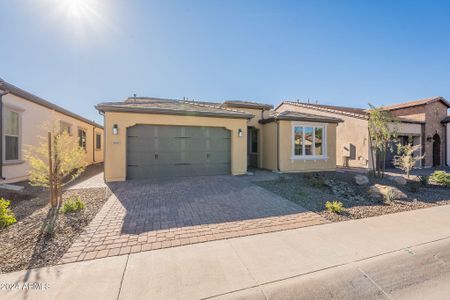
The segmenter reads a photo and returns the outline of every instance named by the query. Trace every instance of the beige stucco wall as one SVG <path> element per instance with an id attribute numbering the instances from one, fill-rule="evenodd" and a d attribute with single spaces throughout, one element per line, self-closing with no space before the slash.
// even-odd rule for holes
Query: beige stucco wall
<path id="1" fill-rule="evenodd" d="M 264 125 L 262 132 L 263 132 L 264 140 L 263 146 L 262 148 L 263 152 L 262 159 L 263 157 L 262 168 L 270 170 L 277 170 L 277 126 L 275 122 L 271 122 L 273 123 L 268 123 Z"/>
<path id="2" fill-rule="evenodd" d="M 280 141 L 279 145 L 280 157 L 280 171 L 285 172 L 319 171 L 332 170 L 336 170 L 336 124 L 327 124 L 303 122 L 285 121 L 279 121 L 279 127 Z M 294 140 L 292 127 L 294 124 L 303 125 L 326 125 L 326 135 L 327 139 L 326 154 L 327 158 L 314 160 L 294 159 L 292 157 L 292 152 Z"/>
<path id="3" fill-rule="evenodd" d="M 126 180 L 126 128 L 139 124 L 165 125 L 194 126 L 222 127 L 231 131 L 231 171 L 233 175 L 238 175 L 245 174 L 247 170 L 247 119 L 235 119 L 211 117 L 186 116 L 154 114 L 111 112 L 105 112 L 105 145 L 106 149 L 105 154 L 105 181 L 122 181 Z M 113 124 L 118 124 L 118 134 L 113 136 L 112 132 Z M 237 136 L 240 128 L 243 133 L 241 137 Z"/>
<path id="4" fill-rule="evenodd" d="M 28 162 L 24 160 L 24 151 L 28 145 L 38 145 L 41 136 L 46 136 L 46 131 L 42 126 L 43 124 L 59 120 L 71 124 L 71 130 L 72 134 L 77 135 L 78 128 L 82 128 L 86 130 L 87 145 L 86 152 L 86 162 L 90 164 L 103 161 L 103 144 L 101 151 L 95 151 L 94 147 L 95 143 L 93 131 L 94 126 L 69 116 L 65 115 L 11 94 L 8 94 L 2 97 L 3 103 L 3 108 L 8 108 L 20 113 L 20 137 L 19 160 L 14 162 L 3 162 L 3 176 L 6 180 L 3 182 L 16 182 L 28 179 L 29 166 Z M 103 140 L 103 129 L 97 127 L 95 131 L 102 134 Z"/>
<path id="5" fill-rule="evenodd" d="M 264 146 L 263 148 L 264 140 L 263 125 L 259 123 L 259 120 L 261 120 L 263 110 L 259 109 L 241 108 L 237 108 L 238 110 L 250 113 L 254 115 L 253 119 L 248 120 L 247 125 L 249 127 L 254 127 L 259 130 L 258 135 L 259 140 L 258 141 L 258 167 L 261 168 L 263 167 L 263 158 Z"/>
<path id="6" fill-rule="evenodd" d="M 306 108 L 284 103 L 276 110 L 280 112 L 285 111 L 294 111 L 301 112 L 323 116 L 333 117 L 342 119 L 344 122 L 338 124 L 336 131 L 336 164 L 339 166 L 343 166 L 345 160 L 343 154 L 344 145 L 345 146 L 349 144 L 353 145 L 355 151 L 352 159 L 348 159 L 348 166 L 353 167 L 358 167 L 367 168 L 371 166 L 371 159 L 369 155 L 370 151 L 369 150 L 370 146 L 368 134 L 368 121 L 366 120 L 329 112 Z"/>

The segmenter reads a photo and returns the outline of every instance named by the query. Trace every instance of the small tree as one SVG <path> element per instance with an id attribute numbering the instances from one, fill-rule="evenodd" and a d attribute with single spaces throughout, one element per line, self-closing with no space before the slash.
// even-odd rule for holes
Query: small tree
<path id="1" fill-rule="evenodd" d="M 55 122 L 51 125 L 43 125 L 43 132 L 48 131 L 47 137 L 40 137 L 40 143 L 36 146 L 29 146 L 25 156 L 30 165 L 29 179 L 31 185 L 49 188 L 50 192 L 50 203 L 52 208 L 53 218 L 49 225 L 53 226 L 59 208 L 62 202 L 62 188 L 67 184 L 79 176 L 84 170 L 86 165 L 85 158 L 85 150 L 80 146 L 76 137 L 70 136 L 67 132 L 60 129 L 59 122 Z"/>
<path id="2" fill-rule="evenodd" d="M 424 158 L 424 155 L 419 156 L 414 153 L 420 153 L 421 149 L 421 145 L 413 145 L 409 143 L 405 145 L 398 144 L 398 155 L 394 156 L 394 166 L 402 170 L 406 173 L 408 179 L 409 179 L 411 170 L 415 167 L 416 163 Z"/>
<path id="3" fill-rule="evenodd" d="M 369 132 L 369 136 L 371 143 L 371 150 L 372 163 L 375 168 L 374 175 L 378 177 L 384 177 L 386 155 L 389 145 L 389 143 L 397 138 L 397 123 L 391 115 L 389 111 L 383 110 L 382 108 L 378 108 L 369 103 L 369 118 L 368 122 Z M 374 150 L 376 154 L 375 165 L 374 163 L 373 154 Z"/>

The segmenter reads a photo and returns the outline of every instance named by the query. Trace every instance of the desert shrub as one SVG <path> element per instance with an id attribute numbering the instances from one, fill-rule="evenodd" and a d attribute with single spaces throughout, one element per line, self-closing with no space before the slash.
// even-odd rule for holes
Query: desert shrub
<path id="1" fill-rule="evenodd" d="M 71 197 L 63 203 L 61 210 L 62 213 L 66 213 L 75 212 L 85 208 L 85 203 L 79 198 L 81 197 Z"/>
<path id="2" fill-rule="evenodd" d="M 320 176 L 321 175 L 316 173 L 314 174 L 306 174 L 305 177 L 308 181 L 309 185 L 315 188 L 319 188 L 323 187 L 325 183 L 324 179 Z"/>
<path id="3" fill-rule="evenodd" d="M 419 182 L 422 186 L 424 186 L 428 185 L 430 177 L 429 179 L 429 176 L 423 175 L 420 176 L 418 176 Z"/>
<path id="4" fill-rule="evenodd" d="M 5 228 L 9 226 L 17 221 L 13 212 L 9 207 L 10 205 L 10 201 L 3 198 L 0 198 L 0 228 Z"/>
<path id="5" fill-rule="evenodd" d="M 340 213 L 342 211 L 343 207 L 343 203 L 338 201 L 332 201 L 334 202 L 327 201 L 325 205 L 326 209 L 330 212 L 335 213 Z"/>
<path id="6" fill-rule="evenodd" d="M 450 187 L 450 173 L 446 173 L 445 171 L 436 171 L 430 176 L 430 180 L 440 185 L 447 186 L 445 187 Z"/>
<path id="7" fill-rule="evenodd" d="M 396 193 L 393 189 L 389 189 L 384 196 L 384 203 L 389 204 L 393 202 L 396 198 Z"/>

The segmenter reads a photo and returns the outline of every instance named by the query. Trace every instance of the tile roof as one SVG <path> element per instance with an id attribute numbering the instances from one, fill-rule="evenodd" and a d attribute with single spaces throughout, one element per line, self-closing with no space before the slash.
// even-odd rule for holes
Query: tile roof
<path id="1" fill-rule="evenodd" d="M 65 115 L 72 117 L 81 121 L 89 124 L 98 128 L 103 128 L 103 126 L 70 111 L 52 103 L 46 100 L 28 92 L 13 85 L 7 82 L 0 78 L 0 90 L 2 90 L 17 96 L 25 99 L 29 101 L 47 108 L 58 112 Z"/>
<path id="2" fill-rule="evenodd" d="M 140 98 L 133 97 L 121 102 L 107 102 L 98 104 L 96 107 L 99 111 L 119 111 L 128 112 L 151 113 L 159 114 L 180 115 L 208 116 L 213 117 L 244 118 L 249 119 L 255 116 L 249 113 L 229 108 L 222 107 L 220 103 L 194 101 L 190 100 L 165 99 L 163 98 L 139 97 Z"/>
<path id="3" fill-rule="evenodd" d="M 281 113 L 276 112 L 272 113 L 268 118 L 258 121 L 263 124 L 273 122 L 279 120 L 302 121 L 312 122 L 331 123 L 339 123 L 344 121 L 340 119 L 332 117 L 322 116 L 312 114 L 290 111 L 279 112 Z"/>
<path id="4" fill-rule="evenodd" d="M 367 109 L 349 107 L 339 106 L 326 105 L 320 104 L 316 104 L 300 102 L 290 101 L 283 101 L 275 110 L 280 106 L 283 104 L 290 104 L 296 106 L 315 109 L 318 110 L 331 112 L 344 115 L 354 116 L 354 117 L 367 119 L 368 118 L 368 114 L 366 110 Z"/>
<path id="5" fill-rule="evenodd" d="M 445 119 L 440 122 L 442 123 L 450 123 L 450 115 L 445 118 L 443 118 Z"/>
<path id="6" fill-rule="evenodd" d="M 394 110 L 411 107 L 419 106 L 429 104 L 434 102 L 439 101 L 443 102 L 447 107 L 450 107 L 450 104 L 445 98 L 438 96 L 434 97 L 431 97 L 412 101 L 396 104 L 384 106 L 381 107 L 386 110 L 390 110 L 388 111 Z"/>
<path id="7" fill-rule="evenodd" d="M 230 107 L 240 108 L 261 109 L 269 110 L 274 108 L 274 106 L 270 104 L 267 104 L 250 101 L 238 100 L 227 100 L 223 102 L 223 106 Z"/>

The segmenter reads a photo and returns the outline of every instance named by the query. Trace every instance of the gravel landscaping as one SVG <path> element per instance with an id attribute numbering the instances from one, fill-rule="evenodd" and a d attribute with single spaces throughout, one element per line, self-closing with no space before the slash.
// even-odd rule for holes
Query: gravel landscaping
<path id="1" fill-rule="evenodd" d="M 327 219 L 334 222 L 369 217 L 386 214 L 429 207 L 433 206 L 450 204 L 450 188 L 431 184 L 424 186 L 420 185 L 417 177 L 412 177 L 410 181 L 405 185 L 399 185 L 394 180 L 386 178 L 382 179 L 374 178 L 369 178 L 369 183 L 365 185 L 356 185 L 354 178 L 357 174 L 349 172 L 323 172 L 312 174 L 284 174 L 278 180 L 264 181 L 254 183 L 264 188 L 296 203 L 310 210 L 318 213 Z M 370 188 L 377 184 L 395 188 L 400 193 L 406 195 L 405 199 L 397 199 L 388 204 L 383 202 L 382 199 L 374 197 L 370 192 Z M 345 207 L 341 213 L 334 213 L 328 212 L 325 208 L 326 201 L 341 201 Z"/>
<path id="2" fill-rule="evenodd" d="M 76 196 L 80 198 L 87 206 L 83 209 L 77 212 L 63 214 L 59 212 L 53 237 L 43 233 L 43 225 L 49 214 L 48 193 L 41 188 L 31 187 L 25 182 L 18 184 L 26 187 L 20 192 L 12 192 L 0 188 L 0 197 L 11 200 L 11 208 L 15 215 L 18 222 L 4 229 L 0 229 L 0 254 L 1 260 L 0 273 L 11 272 L 26 269 L 55 265 L 98 212 L 111 194 L 110 190 L 106 187 L 100 188 L 73 189 L 63 192 L 63 200 Z M 88 168 L 86 173 L 79 180 L 90 176 L 93 171 Z"/>

